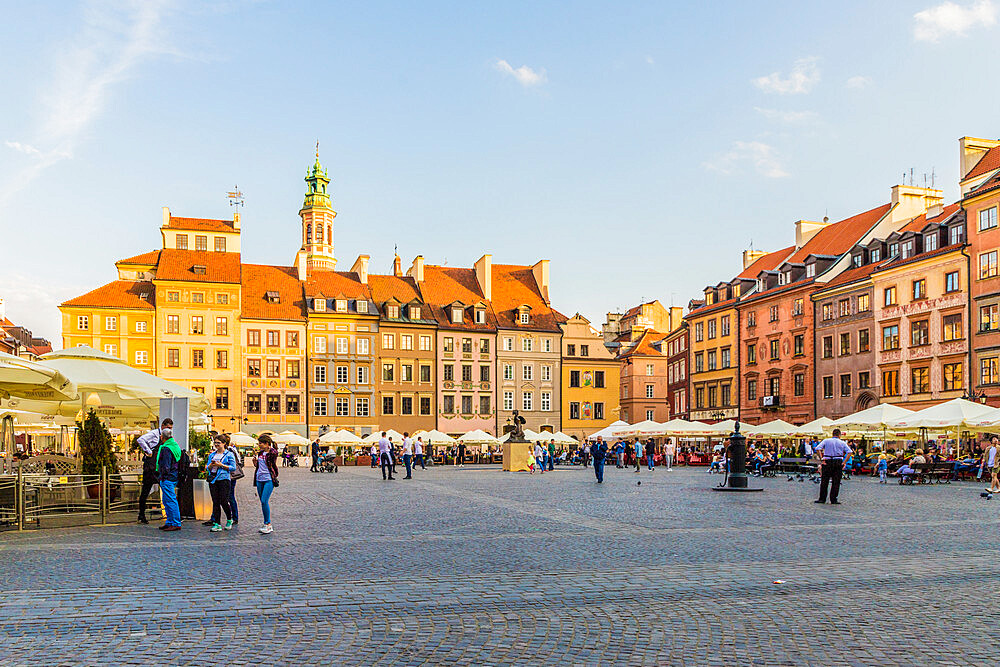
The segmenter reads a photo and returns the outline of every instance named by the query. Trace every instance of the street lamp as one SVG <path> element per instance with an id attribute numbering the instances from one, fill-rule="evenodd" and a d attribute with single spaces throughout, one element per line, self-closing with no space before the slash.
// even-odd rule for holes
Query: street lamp
<path id="1" fill-rule="evenodd" d="M 728 470 L 724 484 L 712 488 L 713 491 L 738 492 L 758 492 L 764 489 L 748 487 L 748 480 L 746 472 L 746 451 L 745 436 L 740 433 L 740 425 L 737 420 L 734 432 L 729 436 L 730 444 L 727 458 L 728 464 Z"/>
<path id="2" fill-rule="evenodd" d="M 985 390 L 979 391 L 970 388 L 963 396 L 962 399 L 977 402 L 985 404 L 987 400 L 987 396 Z"/>

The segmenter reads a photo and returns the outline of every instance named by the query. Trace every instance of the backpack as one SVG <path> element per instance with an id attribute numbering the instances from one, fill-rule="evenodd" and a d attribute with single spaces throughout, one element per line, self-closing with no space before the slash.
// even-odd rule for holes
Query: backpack
<path id="1" fill-rule="evenodd" d="M 230 473 L 231 480 L 234 481 L 243 478 L 245 474 L 241 460 L 242 457 L 234 450 L 230 447 L 225 450 L 233 454 L 236 464 L 236 471 Z"/>
<path id="2" fill-rule="evenodd" d="M 186 450 L 181 450 L 180 458 L 178 461 L 178 485 L 183 484 L 187 479 L 189 473 L 190 463 L 190 458 Z"/>

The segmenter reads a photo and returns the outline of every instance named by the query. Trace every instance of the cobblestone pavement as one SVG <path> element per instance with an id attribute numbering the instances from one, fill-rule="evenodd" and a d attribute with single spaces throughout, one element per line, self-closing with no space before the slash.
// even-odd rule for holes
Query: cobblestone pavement
<path id="1" fill-rule="evenodd" d="M 577 468 L 542 475 L 506 474 L 494 468 L 434 468 L 415 472 L 415 479 L 386 482 L 370 468 L 342 468 L 338 474 L 309 474 L 307 469 L 287 469 L 272 499 L 275 534 L 258 535 L 260 511 L 247 482 L 238 485 L 242 522 L 234 532 L 212 534 L 188 521 L 178 534 L 136 524 L 0 534 L 0 665 L 179 664 L 775 664 L 798 665 L 993 664 L 1000 648 L 995 625 L 1000 558 L 996 550 L 1000 504 L 978 498 L 980 485 L 882 486 L 867 478 L 846 481 L 841 506 L 815 505 L 816 485 L 776 479 L 750 481 L 767 489 L 761 494 L 719 494 L 708 491 L 720 479 L 695 468 L 640 473 L 610 468 L 604 485 L 596 485 L 591 471 Z"/>

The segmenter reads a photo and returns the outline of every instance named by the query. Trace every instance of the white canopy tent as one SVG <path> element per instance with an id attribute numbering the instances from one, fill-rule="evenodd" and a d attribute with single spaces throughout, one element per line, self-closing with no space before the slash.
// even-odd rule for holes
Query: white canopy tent
<path id="1" fill-rule="evenodd" d="M 466 433 L 458 437 L 457 441 L 466 445 L 498 445 L 501 441 L 487 432 L 477 429 Z"/>
<path id="2" fill-rule="evenodd" d="M 595 440 L 600 437 L 606 440 L 614 437 L 613 432 L 617 429 L 623 427 L 628 426 L 628 423 L 624 421 L 619 420 L 606 427 L 598 431 L 587 436 L 587 440 Z"/>
<path id="3" fill-rule="evenodd" d="M 382 436 L 382 430 L 377 430 L 364 438 L 363 442 L 367 444 L 377 444 Z M 395 443 L 400 443 L 403 438 L 402 434 L 392 429 L 385 429 L 386 437 L 391 439 Z"/>
<path id="4" fill-rule="evenodd" d="M 829 425 L 829 429 L 838 428 L 846 432 L 867 432 L 882 431 L 888 427 L 889 423 L 898 419 L 912 414 L 911 410 L 891 404 L 882 403 L 832 421 Z"/>
<path id="5" fill-rule="evenodd" d="M 922 429 L 936 429 L 941 430 L 974 428 L 977 423 L 992 419 L 1000 419 L 1000 410 L 989 406 L 959 398 L 956 398 L 900 417 L 888 422 L 888 428 L 894 430 L 910 431 Z"/>
<path id="6" fill-rule="evenodd" d="M 228 434 L 230 439 L 231 444 L 238 446 L 253 446 L 257 445 L 257 440 L 249 435 L 241 431 L 241 432 L 232 433 Z"/>
<path id="7" fill-rule="evenodd" d="M 822 416 L 814 420 L 796 428 L 792 435 L 795 437 L 821 437 L 833 421 L 830 417 Z"/>
<path id="8" fill-rule="evenodd" d="M 364 444 L 363 439 L 350 431 L 344 430 L 337 430 L 335 431 L 330 431 L 321 436 L 319 440 L 322 445 L 345 446 L 358 446 Z"/>
<path id="9" fill-rule="evenodd" d="M 727 437 L 735 430 L 737 421 L 732 419 L 728 419 L 709 425 L 714 431 L 715 435 L 719 435 Z M 741 435 L 747 436 L 755 434 L 757 427 L 747 423 L 739 422 Z"/>
<path id="10" fill-rule="evenodd" d="M 646 420 L 634 424 L 625 426 L 612 430 L 613 437 L 654 437 L 664 435 L 663 424 L 650 420 Z"/>
<path id="11" fill-rule="evenodd" d="M 577 444 L 578 442 L 576 439 L 559 431 L 552 434 L 549 439 L 553 440 L 558 444 Z"/>
<path id="12" fill-rule="evenodd" d="M 415 441 L 419 436 L 425 444 L 444 445 L 450 445 L 456 443 L 456 439 L 436 429 L 428 431 L 421 430 L 413 433 L 412 437 Z"/>
<path id="13" fill-rule="evenodd" d="M 284 446 L 292 445 L 293 446 L 306 446 L 310 444 L 310 441 L 297 432 L 289 430 L 272 436 L 272 440 L 277 444 Z"/>
<path id="14" fill-rule="evenodd" d="M 761 437 L 778 438 L 784 438 L 791 437 L 797 427 L 781 419 L 777 419 L 767 423 L 755 426 L 753 435 Z"/>
<path id="15" fill-rule="evenodd" d="M 77 385 L 56 368 L 43 364 L 0 352 L 0 398 L 15 397 L 43 401 L 76 400 L 78 396 Z"/>

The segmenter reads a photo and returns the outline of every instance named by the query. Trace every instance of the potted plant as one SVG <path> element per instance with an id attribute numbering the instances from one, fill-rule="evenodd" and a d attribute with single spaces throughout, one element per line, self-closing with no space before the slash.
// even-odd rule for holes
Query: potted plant
<path id="1" fill-rule="evenodd" d="M 88 476 L 101 476 L 102 468 L 107 470 L 109 476 L 119 474 L 118 462 L 112 447 L 112 438 L 110 433 L 92 408 L 87 414 L 82 422 L 77 422 L 79 447 L 82 461 L 81 468 L 82 474 Z M 100 483 L 87 486 L 88 498 L 97 498 L 100 494 Z"/>

